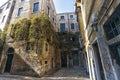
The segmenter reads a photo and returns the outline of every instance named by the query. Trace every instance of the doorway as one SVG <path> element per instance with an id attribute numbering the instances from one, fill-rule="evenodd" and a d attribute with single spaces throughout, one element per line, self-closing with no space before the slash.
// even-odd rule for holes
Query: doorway
<path id="1" fill-rule="evenodd" d="M 94 45 L 93 43 L 93 47 L 95 54 L 94 52 L 96 59 L 96 60 L 98 64 L 98 67 L 100 75 L 101 80 L 105 80 L 104 72 L 103 69 L 101 59 L 98 46 L 97 41 Z M 96 65 L 97 65 L 97 64 L 96 64 Z"/>
<path id="2" fill-rule="evenodd" d="M 67 67 L 67 55 L 64 51 L 62 54 L 61 52 L 61 67 Z"/>
<path id="3" fill-rule="evenodd" d="M 12 64 L 12 62 L 14 54 L 14 49 L 13 48 L 9 48 L 7 54 L 7 59 L 4 71 L 6 73 L 10 73 L 11 68 Z"/>
<path id="4" fill-rule="evenodd" d="M 73 51 L 73 66 L 79 66 L 79 56 L 78 51 Z"/>

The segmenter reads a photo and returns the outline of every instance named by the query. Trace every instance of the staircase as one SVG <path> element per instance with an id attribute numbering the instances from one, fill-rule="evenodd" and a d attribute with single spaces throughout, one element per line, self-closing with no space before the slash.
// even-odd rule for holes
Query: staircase
<path id="1" fill-rule="evenodd" d="M 25 63 L 29 65 L 31 68 L 32 69 L 40 76 L 41 76 L 42 68 L 40 60 L 39 61 L 38 57 L 29 55 L 29 54 L 24 52 L 24 51 L 20 49 L 17 49 L 15 50 L 20 52 L 16 53 L 18 55 L 22 58 L 20 59 L 23 59 Z"/>

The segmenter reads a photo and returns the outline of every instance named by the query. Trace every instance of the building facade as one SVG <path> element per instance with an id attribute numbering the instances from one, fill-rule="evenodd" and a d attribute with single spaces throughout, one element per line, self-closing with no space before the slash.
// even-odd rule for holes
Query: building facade
<path id="1" fill-rule="evenodd" d="M 20 46 L 15 45 L 15 40 L 12 38 L 11 33 L 11 26 L 10 29 L 8 28 L 9 31 L 6 38 L 6 42 L 4 45 L 4 46 L 0 60 L 0 73 L 6 73 L 22 75 L 35 76 L 41 76 L 50 71 L 51 70 L 55 69 L 56 67 L 58 68 L 60 64 L 59 57 L 59 48 L 58 50 L 56 46 L 55 48 L 56 43 L 54 46 L 52 42 L 56 42 L 52 40 L 56 39 L 57 39 L 57 36 L 55 32 L 53 32 L 57 30 L 56 25 L 56 11 L 53 2 L 53 0 L 16 0 L 14 7 L 12 7 L 12 11 L 10 10 L 6 13 L 12 13 L 6 18 L 10 19 L 7 21 L 11 23 L 7 24 L 7 28 L 10 24 L 17 24 L 17 21 L 23 20 L 27 20 L 24 18 L 30 19 L 41 16 L 42 14 L 46 14 L 49 20 L 53 26 L 54 27 L 49 27 L 49 29 L 46 33 L 50 32 L 50 36 L 45 35 L 43 39 L 42 37 L 43 44 L 41 44 L 42 48 L 42 52 L 38 52 L 44 57 L 39 57 L 39 55 L 37 55 L 37 51 L 35 50 L 33 50 L 32 54 L 28 54 L 26 51 L 27 48 L 29 44 L 29 42 L 23 41 L 23 40 L 19 42 L 16 43 Z M 3 15 L 3 19 L 5 18 Z M 33 45 L 36 46 L 38 45 Z M 12 18 L 9 18 L 10 17 Z M 49 31 L 50 30 L 52 31 Z M 54 36 L 54 39 L 53 38 Z M 23 45 L 25 46 L 22 46 Z"/>
<path id="2" fill-rule="evenodd" d="M 78 24 L 76 18 L 76 16 L 74 12 L 70 12 L 66 13 L 61 13 L 57 14 L 57 19 L 58 31 L 61 32 L 66 32 L 64 31 L 68 32 L 71 32 L 76 33 L 74 32 L 79 32 L 79 29 Z"/>
<path id="3" fill-rule="evenodd" d="M 73 67 L 77 66 L 78 67 L 83 66 L 82 63 L 82 57 L 81 59 L 82 54 L 80 48 L 80 41 L 79 36 L 80 38 L 79 29 L 76 16 L 74 12 L 69 12 L 67 13 L 61 13 L 57 14 L 57 18 L 58 32 L 60 37 L 59 41 L 60 40 L 61 57 L 61 67 Z"/>
<path id="4" fill-rule="evenodd" d="M 16 0 L 8 0 L 7 2 L 0 7 L 0 29 L 3 30 L 5 29 L 6 30 L 10 23 L 10 20 L 14 9 L 15 1 Z"/>
<path id="5" fill-rule="evenodd" d="M 78 16 L 78 21 L 80 25 L 81 32 L 82 32 L 83 43 L 85 47 L 84 47 L 83 51 L 86 51 L 88 63 L 89 68 L 90 78 L 92 80 L 119 80 L 120 73 L 119 58 L 119 27 L 120 21 L 119 23 L 120 5 L 120 1 L 118 0 L 88 0 L 76 0 L 76 12 Z"/>
<path id="6" fill-rule="evenodd" d="M 20 1 L 16 1 L 16 6 L 15 4 L 14 10 L 12 16 L 11 23 L 13 23 L 17 20 L 25 18 L 32 18 L 36 16 L 40 16 L 42 13 L 46 13 L 50 18 L 51 22 L 55 25 L 53 26 L 56 26 L 56 12 L 55 7 L 53 1 L 54 0 L 45 0 L 47 1 L 41 0 L 33 0 L 35 1 L 27 0 L 18 0 Z"/>

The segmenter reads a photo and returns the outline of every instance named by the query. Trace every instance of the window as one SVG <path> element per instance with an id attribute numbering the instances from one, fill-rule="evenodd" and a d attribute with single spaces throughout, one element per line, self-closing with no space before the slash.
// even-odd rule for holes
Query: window
<path id="1" fill-rule="evenodd" d="M 0 13 L 2 13 L 3 9 L 0 8 Z"/>
<path id="2" fill-rule="evenodd" d="M 47 62 L 49 61 L 45 61 L 45 64 L 49 63 Z"/>
<path id="3" fill-rule="evenodd" d="M 48 51 L 48 44 L 46 42 L 46 51 Z"/>
<path id="4" fill-rule="evenodd" d="M 6 8 L 7 10 L 9 8 L 11 3 L 9 1 Z"/>
<path id="5" fill-rule="evenodd" d="M 61 16 L 60 19 L 64 19 L 64 16 Z"/>
<path id="6" fill-rule="evenodd" d="M 108 20 L 104 25 L 103 27 L 106 35 L 107 40 L 111 40 L 110 39 L 114 38 L 120 34 L 120 17 L 119 12 L 120 10 L 117 10 L 118 9 L 120 9 L 120 6 L 116 9 L 116 10 Z"/>
<path id="7" fill-rule="evenodd" d="M 60 26 L 60 31 L 63 32 L 65 31 L 65 23 L 61 23 Z"/>
<path id="8" fill-rule="evenodd" d="M 50 14 L 50 10 L 49 6 L 47 6 L 47 10 L 48 16 Z"/>
<path id="9" fill-rule="evenodd" d="M 71 24 L 71 29 L 74 30 L 74 23 Z"/>
<path id="10" fill-rule="evenodd" d="M 75 37 L 71 37 L 71 39 L 74 43 L 75 41 Z"/>
<path id="11" fill-rule="evenodd" d="M 26 0 L 21 0 L 21 2 L 24 2 Z"/>
<path id="12" fill-rule="evenodd" d="M 55 21 L 54 17 L 53 19 L 53 23 Z"/>
<path id="13" fill-rule="evenodd" d="M 20 16 L 23 10 L 23 7 L 22 7 L 18 9 L 18 15 L 16 16 Z"/>
<path id="14" fill-rule="evenodd" d="M 73 15 L 70 15 L 70 19 L 73 19 Z"/>
<path id="15" fill-rule="evenodd" d="M 2 24 L 4 22 L 5 16 L 3 16 L 2 20 Z"/>
<path id="16" fill-rule="evenodd" d="M 33 12 L 37 12 L 39 9 L 39 2 L 35 3 L 34 4 Z"/>
<path id="17" fill-rule="evenodd" d="M 116 62 L 119 66 L 120 64 L 120 43 L 116 43 L 118 44 L 112 45 L 109 47 L 110 51 L 110 56 L 111 54 L 112 59 L 116 60 Z"/>

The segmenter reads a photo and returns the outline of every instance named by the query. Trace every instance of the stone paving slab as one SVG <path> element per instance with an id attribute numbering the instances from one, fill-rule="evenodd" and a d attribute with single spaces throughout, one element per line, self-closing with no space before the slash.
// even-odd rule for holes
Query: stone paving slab
<path id="1" fill-rule="evenodd" d="M 64 68 L 62 69 L 61 69 L 51 74 L 48 74 L 43 77 L 39 78 L 33 77 L 24 76 L 14 75 L 0 75 L 0 80 L 90 80 L 88 76 L 85 72 L 84 70 L 77 68 L 73 69 L 75 68 L 72 69 Z"/>
<path id="2" fill-rule="evenodd" d="M 0 79 L 1 80 L 90 80 L 87 78 L 83 78 L 71 77 L 50 77 L 38 78 L 25 77 L 23 78 L 11 78 L 7 77 L 3 77 L 1 78 Z"/>

